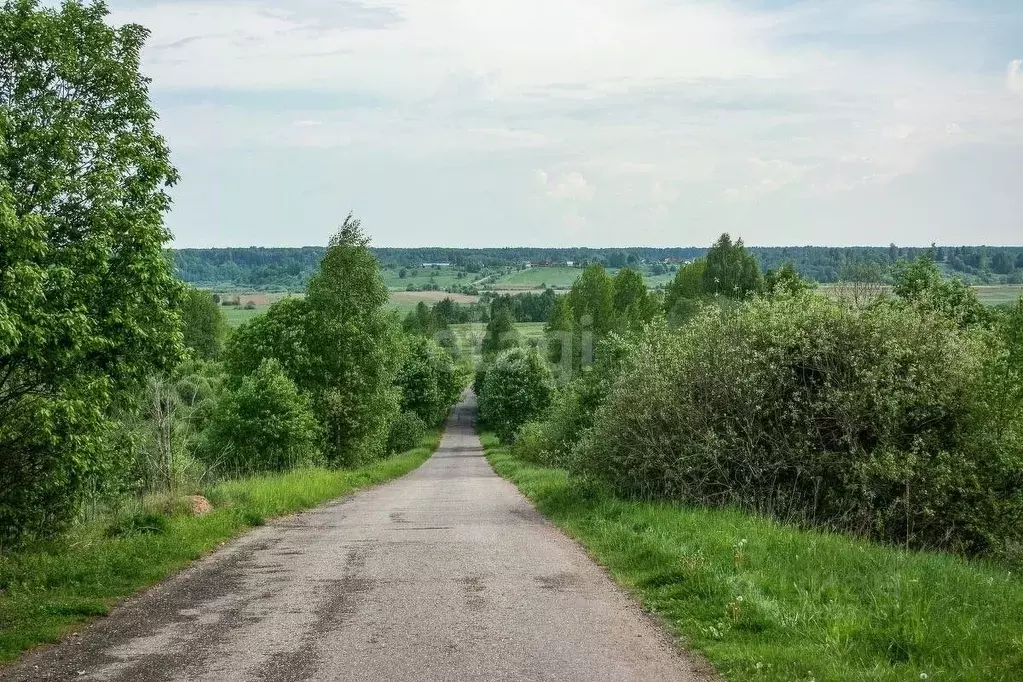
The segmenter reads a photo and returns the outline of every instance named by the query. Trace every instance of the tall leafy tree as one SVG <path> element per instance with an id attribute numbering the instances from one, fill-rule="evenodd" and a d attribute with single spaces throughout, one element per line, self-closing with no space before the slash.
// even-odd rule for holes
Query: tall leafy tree
<path id="1" fill-rule="evenodd" d="M 161 222 L 170 202 L 166 189 L 177 180 L 164 140 L 155 132 L 156 114 L 149 103 L 148 82 L 139 71 L 139 57 L 147 32 L 140 25 L 110 26 L 106 4 L 69 0 L 56 9 L 32 0 L 9 0 L 0 6 L 0 513 L 0 542 L 54 531 L 73 515 L 86 483 L 100 481 L 112 466 L 101 441 L 108 408 L 117 390 L 138 383 L 147 373 L 170 366 L 179 356 L 181 341 L 176 301 L 180 292 L 162 249 L 170 236 Z"/>
<path id="2" fill-rule="evenodd" d="M 631 269 L 622 269 L 614 276 L 612 284 L 613 293 L 612 305 L 615 322 L 615 327 L 621 330 L 636 330 L 654 317 L 657 311 L 658 305 L 651 295 L 641 274 Z"/>
<path id="3" fill-rule="evenodd" d="M 520 336 L 515 326 L 515 320 L 507 305 L 494 305 L 482 343 L 481 351 L 485 357 L 492 357 L 506 350 L 519 346 L 521 342 Z"/>
<path id="4" fill-rule="evenodd" d="M 573 285 L 568 296 L 576 327 L 586 330 L 598 339 L 603 337 L 614 328 L 614 281 L 602 265 L 595 263 L 587 266 Z"/>
<path id="5" fill-rule="evenodd" d="M 703 275 L 705 290 L 711 294 L 741 300 L 752 294 L 762 291 L 763 287 L 762 273 L 758 261 L 747 252 L 741 239 L 733 242 L 728 234 L 723 234 L 706 254 L 706 270 Z"/>
<path id="6" fill-rule="evenodd" d="M 309 380 L 325 435 L 324 451 L 329 461 L 336 464 L 351 464 L 384 455 L 389 426 L 398 409 L 399 393 L 394 385 L 400 337 L 384 311 L 389 295 L 379 271 L 379 262 L 369 249 L 369 241 L 362 231 L 360 221 L 349 215 L 331 241 L 318 273 L 310 283 L 306 299 L 309 310 L 306 340 L 312 365 Z"/>
<path id="7" fill-rule="evenodd" d="M 189 287 L 185 291 L 181 301 L 181 315 L 184 346 L 194 352 L 200 359 L 217 359 L 221 353 L 228 330 L 225 318 L 212 293 Z"/>

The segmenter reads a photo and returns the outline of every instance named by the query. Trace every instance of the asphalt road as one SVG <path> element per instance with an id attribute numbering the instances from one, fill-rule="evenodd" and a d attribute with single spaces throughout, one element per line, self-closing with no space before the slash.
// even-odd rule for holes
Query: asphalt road
<path id="1" fill-rule="evenodd" d="M 415 473 L 337 503 L 257 529 L 161 585 L 128 602 L 65 643 L 32 653 L 16 666 L 0 670 L 3 680 L 217 681 L 474 680 L 659 681 L 708 679 L 698 666 L 679 654 L 658 628 L 576 545 L 540 516 L 514 486 L 496 476 L 484 458 L 473 428 L 474 406 L 470 400 L 454 409 L 439 451 Z"/>

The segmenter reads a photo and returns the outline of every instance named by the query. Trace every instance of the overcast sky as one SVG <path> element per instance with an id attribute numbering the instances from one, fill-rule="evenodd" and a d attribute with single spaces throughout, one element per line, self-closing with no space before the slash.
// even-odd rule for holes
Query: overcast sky
<path id="1" fill-rule="evenodd" d="M 138 22 L 153 30 L 144 61 L 164 132 L 182 176 L 169 222 L 178 246 L 323 245 L 345 214 L 353 209 L 378 246 L 617 245 L 705 245 L 727 230 L 753 244 L 1023 244 L 1023 4 L 1018 0 L 739 0 L 732 2 L 643 0 L 113 0 L 114 22 Z"/>

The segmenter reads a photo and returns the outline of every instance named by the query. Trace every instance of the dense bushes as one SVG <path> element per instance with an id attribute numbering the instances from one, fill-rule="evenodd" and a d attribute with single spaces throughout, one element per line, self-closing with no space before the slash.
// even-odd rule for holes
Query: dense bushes
<path id="1" fill-rule="evenodd" d="M 284 373 L 279 362 L 274 359 L 264 359 L 254 373 L 242 379 L 241 384 L 224 398 L 213 416 L 209 431 L 209 442 L 206 450 L 214 459 L 210 464 L 233 474 L 272 471 L 285 471 L 299 466 L 313 463 L 318 437 L 318 427 L 306 398 Z"/>
<path id="2" fill-rule="evenodd" d="M 457 401 L 464 386 L 463 376 L 454 363 L 451 355 L 432 340 L 416 335 L 407 339 L 403 360 L 398 371 L 396 382 L 401 391 L 401 410 L 416 414 L 425 424 L 436 425 L 443 421 L 452 405 Z"/>
<path id="3" fill-rule="evenodd" d="M 1008 552 L 1023 538 L 1023 425 L 1018 404 L 1005 401 L 999 387 L 1007 372 L 1004 352 L 992 333 L 980 328 L 965 329 L 952 320 L 902 303 L 883 303 L 858 312 L 815 294 L 753 299 L 729 314 L 709 307 L 679 331 L 653 327 L 593 420 L 594 425 L 578 448 L 578 467 L 630 493 L 662 496 L 713 505 L 741 504 L 776 514 L 829 523 L 891 541 L 956 548 L 971 552 Z"/>
<path id="4" fill-rule="evenodd" d="M 427 428 L 427 424 L 420 416 L 413 412 L 402 412 L 395 418 L 390 427 L 388 442 L 388 452 L 393 453 L 405 451 L 416 447 L 425 435 Z"/>
<path id="5" fill-rule="evenodd" d="M 496 432 L 502 440 L 511 441 L 519 428 L 525 423 L 537 418 L 547 410 L 555 392 L 553 376 L 544 358 L 534 349 L 516 348 L 504 352 L 487 368 L 477 389 L 479 394 L 479 418 Z"/>

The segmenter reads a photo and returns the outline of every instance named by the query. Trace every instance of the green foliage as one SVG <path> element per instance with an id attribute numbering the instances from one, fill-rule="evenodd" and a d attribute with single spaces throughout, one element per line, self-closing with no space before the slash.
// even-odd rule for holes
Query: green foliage
<path id="1" fill-rule="evenodd" d="M 422 440 L 428 429 L 427 423 L 417 414 L 413 412 L 401 412 L 391 424 L 388 439 L 388 453 L 395 453 L 407 451 L 417 446 Z"/>
<path id="2" fill-rule="evenodd" d="M 966 326 L 989 323 L 991 319 L 990 311 L 979 301 L 975 292 L 958 279 L 944 279 L 936 265 L 928 258 L 922 257 L 912 263 L 900 263 L 895 272 L 893 293 L 922 311 L 941 315 L 961 326 Z"/>
<path id="3" fill-rule="evenodd" d="M 184 348 L 191 349 L 200 359 L 217 359 L 221 353 L 228 330 L 226 321 L 220 306 L 215 302 L 213 294 L 207 291 L 186 287 L 181 300 L 181 317 Z"/>
<path id="4" fill-rule="evenodd" d="M 313 352 L 307 337 L 307 331 L 311 324 L 311 315 L 308 302 L 302 298 L 288 298 L 273 304 L 266 313 L 242 325 L 231 334 L 225 346 L 223 355 L 226 371 L 236 383 L 256 370 L 265 359 L 272 358 L 279 362 L 287 375 L 303 390 L 310 392 L 314 386 Z"/>
<path id="5" fill-rule="evenodd" d="M 435 342 L 420 336 L 414 336 L 407 340 L 403 361 L 397 373 L 396 382 L 401 392 L 401 410 L 418 415 L 426 424 L 435 425 L 443 421 L 452 405 L 458 400 L 462 389 L 462 376 L 448 353 Z"/>
<path id="6" fill-rule="evenodd" d="M 654 318 L 658 312 L 659 307 L 654 297 L 650 294 L 642 275 L 637 271 L 630 269 L 622 269 L 614 277 L 612 283 L 612 306 L 614 317 L 614 328 L 620 331 L 635 331 L 640 329 Z"/>
<path id="7" fill-rule="evenodd" d="M 447 324 L 444 318 L 436 313 L 424 302 L 420 301 L 414 309 L 409 312 L 403 323 L 403 330 L 409 334 L 416 334 L 430 338 L 434 338 L 436 334 L 446 328 Z M 447 306 L 443 309 L 447 313 Z M 450 302 L 449 298 L 444 300 Z"/>
<path id="8" fill-rule="evenodd" d="M 556 392 L 550 408 L 539 420 L 531 423 L 522 429 L 521 436 L 515 445 L 515 452 L 529 461 L 558 466 L 570 466 L 575 446 L 592 426 L 595 413 L 612 389 L 617 378 L 638 347 L 639 334 L 620 335 L 612 332 L 599 346 L 595 364 L 581 372 Z"/>
<path id="9" fill-rule="evenodd" d="M 679 269 L 666 291 L 664 304 L 666 314 L 669 320 L 676 321 L 684 321 L 695 315 L 699 308 L 699 301 L 709 294 L 704 284 L 705 274 L 707 270 L 707 261 L 702 258 L 685 265 Z"/>
<path id="10" fill-rule="evenodd" d="M 560 369 L 563 378 L 568 379 L 599 361 L 599 345 L 614 331 L 627 334 L 639 330 L 656 316 L 660 308 L 659 302 L 648 290 L 640 274 L 630 269 L 622 269 L 612 278 L 600 264 L 591 264 L 586 268 L 569 293 L 557 301 L 545 329 L 549 360 Z"/>
<path id="11" fill-rule="evenodd" d="M 315 457 L 318 429 L 307 400 L 288 377 L 276 359 L 264 359 L 252 375 L 244 378 L 239 385 L 224 398 L 213 416 L 209 431 L 208 453 L 216 458 L 215 465 L 229 472 L 243 472 L 284 471 L 311 463 Z"/>
<path id="12" fill-rule="evenodd" d="M 1015 682 L 1023 665 L 1018 633 L 1023 632 L 1023 582 L 1017 573 L 987 562 L 973 562 L 949 555 L 883 547 L 862 540 L 800 528 L 736 510 L 709 509 L 617 497 L 607 487 L 563 471 L 528 464 L 484 434 L 488 458 L 498 473 L 514 482 L 538 510 L 573 537 L 624 586 L 642 602 L 645 609 L 666 621 L 688 650 L 702 652 L 723 679 L 780 682 L 819 680 L 842 682 L 899 682 L 946 679 L 961 682 Z"/>
<path id="13" fill-rule="evenodd" d="M 502 352 L 520 346 L 521 338 L 515 326 L 515 321 L 509 309 L 501 305 L 497 305 L 487 326 L 481 349 L 485 358 L 492 358 Z"/>
<path id="14" fill-rule="evenodd" d="M 777 270 L 768 270 L 764 277 L 764 288 L 766 293 L 772 295 L 778 294 L 797 295 L 812 289 L 813 285 L 801 276 L 792 263 L 787 263 Z"/>
<path id="15" fill-rule="evenodd" d="M 705 257 L 688 264 L 679 270 L 665 295 L 664 307 L 668 319 L 676 323 L 685 322 L 697 314 L 704 303 L 713 302 L 719 305 L 726 301 L 740 301 L 765 290 L 764 278 L 756 258 L 746 250 L 741 239 L 733 243 L 728 234 L 723 234 L 708 251 Z M 798 283 L 803 281 L 793 269 L 784 267 L 777 273 L 771 273 L 772 282 L 780 276 L 786 277 L 784 285 L 799 290 L 807 288 Z"/>
<path id="16" fill-rule="evenodd" d="M 519 427 L 543 414 L 548 409 L 555 392 L 553 377 L 544 359 L 535 349 L 517 348 L 503 352 L 487 370 L 483 379 L 482 390 L 479 394 L 479 417 L 505 441 L 512 441 Z"/>
<path id="17" fill-rule="evenodd" d="M 324 431 L 324 453 L 330 463 L 348 465 L 371 460 L 384 454 L 390 423 L 398 411 L 400 396 L 393 383 L 400 354 L 398 332 L 391 324 L 384 310 L 389 295 L 380 275 L 378 261 L 368 247 L 368 241 L 358 220 L 348 216 L 329 246 L 318 273 L 310 283 L 306 299 L 309 311 L 305 340 L 310 360 L 310 372 L 302 387 L 307 384 Z"/>
<path id="18" fill-rule="evenodd" d="M 581 468 L 614 484 L 619 490 L 715 505 L 738 504 L 771 513 L 844 528 L 894 542 L 952 548 L 975 553 L 1007 553 L 1023 539 L 1023 422 L 1019 403 L 1004 399 L 1005 355 L 993 334 L 979 329 L 962 329 L 943 316 L 923 313 L 911 306 L 879 305 L 857 312 L 816 294 L 754 300 L 729 313 L 710 308 L 676 333 L 660 327 L 651 332 L 599 410 L 577 456 Z"/>
<path id="19" fill-rule="evenodd" d="M 66 2 L 59 8 L 44 8 L 33 0 L 13 0 L 0 6 L 0 90 L 4 101 L 0 114 L 0 439 L 0 543 L 54 532 L 75 515 L 86 481 L 103 479 L 103 472 L 117 468 L 117 453 L 104 451 L 103 435 L 109 426 L 107 411 L 121 389 L 138 384 L 149 372 L 170 366 L 181 352 L 176 300 L 179 291 L 161 247 L 169 238 L 161 220 L 170 203 L 166 190 L 177 178 L 163 140 L 154 130 L 156 115 L 150 105 L 145 78 L 139 72 L 139 54 L 147 32 L 138 26 L 110 27 L 105 5 Z"/>
<path id="20" fill-rule="evenodd" d="M 614 328 L 614 308 L 615 296 L 614 281 L 601 264 L 591 264 L 585 268 L 567 296 L 569 308 L 572 312 L 574 326 L 582 333 L 589 333 L 595 341 L 601 339 Z M 630 292 L 623 292 L 623 298 L 628 297 Z"/>
<path id="21" fill-rule="evenodd" d="M 34 544 L 15 552 L 5 553 L 0 564 L 0 661 L 10 661 L 24 650 L 45 643 L 54 643 L 78 628 L 84 620 L 107 613 L 109 609 L 137 591 L 162 580 L 246 530 L 256 522 L 310 508 L 364 487 L 392 479 L 414 470 L 428 458 L 437 445 L 436 436 L 410 451 L 354 470 L 301 469 L 290 472 L 220 482 L 201 491 L 212 503 L 215 511 L 204 516 L 176 515 L 154 523 L 167 524 L 165 533 L 114 533 L 108 538 L 106 523 L 89 523 L 78 526 L 74 543 L 61 540 Z M 136 528 L 151 525 L 140 516 L 154 512 L 144 503 L 141 515 L 131 522 Z"/>

